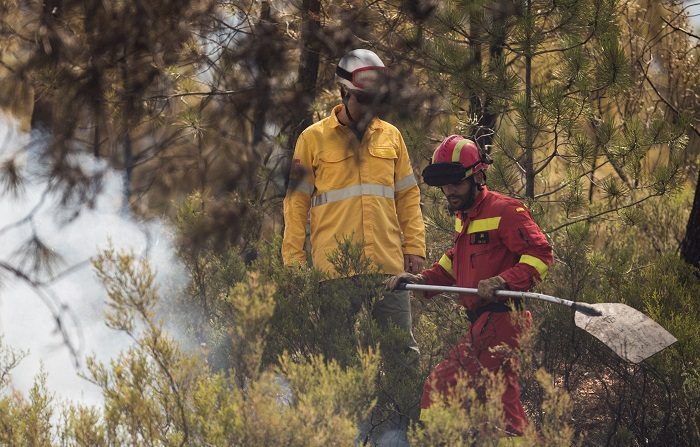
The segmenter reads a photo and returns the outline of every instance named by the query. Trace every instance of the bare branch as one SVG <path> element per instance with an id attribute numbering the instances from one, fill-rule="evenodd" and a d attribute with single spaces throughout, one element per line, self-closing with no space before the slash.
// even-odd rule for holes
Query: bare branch
<path id="1" fill-rule="evenodd" d="M 80 368 L 80 353 L 82 350 L 80 344 L 76 346 L 69 334 L 65 322 L 67 317 L 70 320 L 78 334 L 78 340 L 81 341 L 83 337 L 76 317 L 68 306 L 60 302 L 53 292 L 45 287 L 45 283 L 37 281 L 19 269 L 11 265 L 4 261 L 0 261 L 0 270 L 5 270 L 30 286 L 31 290 L 38 296 L 49 310 L 56 325 L 56 329 L 61 336 L 68 350 L 76 368 Z"/>
<path id="2" fill-rule="evenodd" d="M 169 95 L 157 95 L 145 98 L 147 100 L 157 100 L 178 98 L 192 96 L 227 96 L 236 95 L 253 91 L 255 89 L 252 87 L 233 91 L 217 91 L 217 90 L 198 92 L 189 92 L 177 93 Z"/>
<path id="3" fill-rule="evenodd" d="M 681 117 L 681 112 L 663 96 L 654 83 L 650 78 L 642 63 L 638 60 L 637 62 L 645 78 L 648 83 L 652 88 L 656 94 L 659 99 L 671 109 L 675 113 L 677 117 Z M 694 125 L 689 123 L 690 129 L 698 136 L 700 136 L 700 132 Z"/>

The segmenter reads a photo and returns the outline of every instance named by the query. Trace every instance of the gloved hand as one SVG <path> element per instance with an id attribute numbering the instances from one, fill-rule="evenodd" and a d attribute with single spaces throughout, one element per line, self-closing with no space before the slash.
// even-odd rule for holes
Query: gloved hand
<path id="1" fill-rule="evenodd" d="M 483 298 L 490 301 L 495 301 L 496 297 L 495 292 L 506 288 L 506 282 L 503 278 L 499 276 L 495 276 L 490 278 L 479 281 L 478 286 L 478 295 Z"/>
<path id="2" fill-rule="evenodd" d="M 404 272 L 400 274 L 389 278 L 384 282 L 387 290 L 391 291 L 396 290 L 399 285 L 404 283 L 413 284 L 421 284 L 424 282 L 424 278 L 420 274 L 416 275 L 408 272 Z"/>

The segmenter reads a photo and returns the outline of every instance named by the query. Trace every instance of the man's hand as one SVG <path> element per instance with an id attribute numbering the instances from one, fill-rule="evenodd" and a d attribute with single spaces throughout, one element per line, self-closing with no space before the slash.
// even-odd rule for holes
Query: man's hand
<path id="1" fill-rule="evenodd" d="M 404 257 L 404 271 L 414 274 L 417 274 L 422 271 L 424 262 L 424 258 L 417 255 L 406 254 Z"/>
<path id="2" fill-rule="evenodd" d="M 495 301 L 496 297 L 495 292 L 498 290 L 503 290 L 506 286 L 506 282 L 503 278 L 499 276 L 495 276 L 490 278 L 479 281 L 478 286 L 478 295 L 483 298 L 489 301 Z"/>
<path id="3" fill-rule="evenodd" d="M 398 275 L 388 278 L 385 282 L 386 289 L 390 291 L 396 290 L 399 285 L 404 283 L 413 284 L 421 284 L 424 282 L 424 278 L 420 275 L 415 275 L 411 273 L 405 272 Z"/>

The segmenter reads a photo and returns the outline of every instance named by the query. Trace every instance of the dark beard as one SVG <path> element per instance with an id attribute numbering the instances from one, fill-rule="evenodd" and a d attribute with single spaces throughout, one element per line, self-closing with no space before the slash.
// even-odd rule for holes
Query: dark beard
<path id="1" fill-rule="evenodd" d="M 473 187 L 460 207 L 456 208 L 448 203 L 448 208 L 449 212 L 453 214 L 458 211 L 465 211 L 471 208 L 474 202 L 479 191 L 479 188 Z"/>

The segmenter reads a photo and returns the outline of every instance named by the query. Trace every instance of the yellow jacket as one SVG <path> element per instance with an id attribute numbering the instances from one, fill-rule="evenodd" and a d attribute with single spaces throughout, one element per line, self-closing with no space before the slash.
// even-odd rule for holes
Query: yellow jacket
<path id="1" fill-rule="evenodd" d="M 298 138 L 293 158 L 290 187 L 284 200 L 284 213 L 285 225 L 282 250 L 284 264 L 306 263 L 304 248 L 307 223 L 310 217 L 310 238 L 313 264 L 318 269 L 337 275 L 327 257 L 345 236 L 363 242 L 365 255 L 384 273 L 397 274 L 404 271 L 403 255 L 410 254 L 425 257 L 425 230 L 420 207 L 420 194 L 403 138 L 396 127 L 377 118 L 371 122 L 361 142 L 349 128 L 340 124 L 336 115 L 343 105 L 334 108 L 330 116 L 308 127 Z"/>

